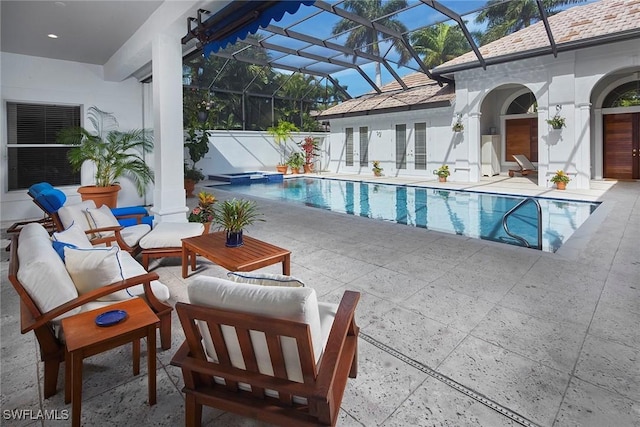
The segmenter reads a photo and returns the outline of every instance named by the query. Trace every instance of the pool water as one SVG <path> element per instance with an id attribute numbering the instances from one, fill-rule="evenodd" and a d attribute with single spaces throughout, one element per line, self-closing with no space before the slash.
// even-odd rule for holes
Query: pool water
<path id="1" fill-rule="evenodd" d="M 343 180 L 304 177 L 287 179 L 280 183 L 254 183 L 246 185 L 221 185 L 216 188 L 268 199 L 288 201 L 322 209 L 418 227 L 443 232 L 522 246 L 520 242 L 508 235 L 502 225 L 502 219 L 506 212 L 522 201 L 525 197 L 465 191 L 456 191 L 422 187 L 347 181 Z M 542 250 L 555 253 L 596 209 L 599 203 L 537 198 L 542 210 Z M 534 203 L 527 203 L 509 217 L 507 224 L 510 231 L 524 238 L 534 248 L 537 244 L 537 213 Z"/>

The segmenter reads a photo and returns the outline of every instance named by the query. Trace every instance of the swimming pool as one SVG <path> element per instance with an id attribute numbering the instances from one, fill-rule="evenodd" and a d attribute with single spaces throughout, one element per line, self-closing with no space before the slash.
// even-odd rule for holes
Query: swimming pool
<path id="1" fill-rule="evenodd" d="M 413 226 L 443 232 L 522 246 L 520 242 L 508 235 L 503 228 L 502 219 L 505 213 L 522 201 L 525 197 L 466 191 L 456 191 L 422 187 L 347 181 L 334 179 L 304 177 L 286 179 L 281 183 L 259 183 L 244 185 L 217 185 L 215 189 L 223 189 L 262 198 L 292 202 L 318 208 Z M 542 210 L 542 250 L 555 253 L 598 207 L 599 203 L 537 198 Z M 524 238 L 534 246 L 537 242 L 537 218 L 535 204 L 527 203 L 509 217 L 508 226 L 511 232 Z"/>

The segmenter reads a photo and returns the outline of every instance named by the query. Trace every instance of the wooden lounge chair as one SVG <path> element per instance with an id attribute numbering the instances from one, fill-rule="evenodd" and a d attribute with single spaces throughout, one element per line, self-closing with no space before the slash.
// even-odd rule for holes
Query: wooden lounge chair
<path id="1" fill-rule="evenodd" d="M 12 237 L 8 278 L 20 298 L 21 333 L 34 332 L 39 344 L 41 359 L 44 363 L 43 386 L 44 399 L 56 395 L 59 366 L 65 359 L 64 334 L 61 334 L 60 323 L 61 318 L 83 311 L 106 306 L 116 301 L 118 291 L 129 289 L 129 294 L 143 296 L 148 305 L 160 319 L 159 326 L 162 349 L 171 348 L 171 317 L 172 307 L 166 303 L 170 295 L 167 287 L 157 281 L 159 276 L 155 273 L 148 273 L 132 258 L 128 258 L 128 253 L 123 253 L 121 268 L 124 280 L 96 288 L 80 295 L 63 262 L 52 246 L 52 241 L 47 231 L 40 224 L 27 224 L 21 232 Z M 111 301 L 104 301 L 105 297 Z"/>
<path id="2" fill-rule="evenodd" d="M 525 155 L 514 155 L 512 156 L 518 165 L 519 169 L 509 169 L 509 177 L 513 177 L 516 172 L 524 176 L 537 173 L 537 169 L 535 167 Z"/>
<path id="3" fill-rule="evenodd" d="M 267 286 L 233 282 L 212 277 L 199 277 L 188 285 L 190 304 L 177 303 L 176 307 L 186 338 L 170 364 L 181 367 L 184 378 L 186 398 L 186 426 L 201 426 L 202 404 L 273 424 L 287 426 L 335 425 L 348 377 L 355 377 L 357 372 L 357 341 L 359 330 L 354 321 L 355 310 L 360 294 L 346 290 L 339 305 L 318 303 L 313 289 L 301 287 Z"/>

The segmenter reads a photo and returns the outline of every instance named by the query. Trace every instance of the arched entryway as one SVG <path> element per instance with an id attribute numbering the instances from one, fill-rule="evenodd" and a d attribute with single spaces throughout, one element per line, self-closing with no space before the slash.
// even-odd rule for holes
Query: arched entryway
<path id="1" fill-rule="evenodd" d="M 640 179 L 640 79 L 621 84 L 608 93 L 602 105 L 603 121 L 603 177 L 619 179 Z"/>

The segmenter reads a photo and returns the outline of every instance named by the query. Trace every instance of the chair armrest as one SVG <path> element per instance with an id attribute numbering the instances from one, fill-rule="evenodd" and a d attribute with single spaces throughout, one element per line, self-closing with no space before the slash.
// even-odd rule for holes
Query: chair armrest
<path id="1" fill-rule="evenodd" d="M 63 314 L 71 310 L 102 297 L 123 289 L 143 283 L 146 297 L 148 288 L 152 298 L 158 301 L 151 291 L 150 282 L 159 278 L 158 273 L 147 273 L 145 274 L 136 276 L 95 289 L 49 311 L 40 316 L 31 324 L 22 326 L 22 334 L 38 328 L 53 320 Z"/>
<path id="2" fill-rule="evenodd" d="M 356 307 L 360 297 L 360 293 L 351 291 L 345 291 L 337 311 L 322 357 L 318 372 L 315 396 L 319 398 L 325 398 L 332 387 L 334 379 L 339 368 L 339 364 L 346 337 L 350 335 L 357 337 L 359 329 L 355 324 L 354 316 Z"/>

